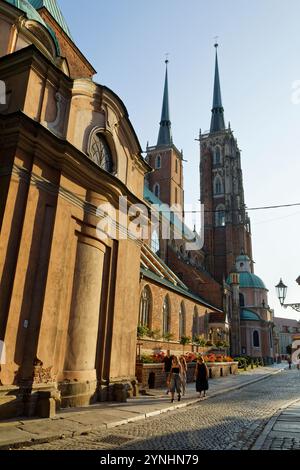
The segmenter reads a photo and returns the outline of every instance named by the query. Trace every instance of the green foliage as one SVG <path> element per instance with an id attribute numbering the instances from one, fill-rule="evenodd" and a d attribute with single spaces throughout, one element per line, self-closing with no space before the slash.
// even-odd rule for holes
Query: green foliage
<path id="1" fill-rule="evenodd" d="M 206 345 L 206 340 L 203 335 L 197 335 L 193 337 L 193 342 L 197 345 L 201 347 L 205 347 Z"/>
<path id="2" fill-rule="evenodd" d="M 227 341 L 223 341 L 221 340 L 216 342 L 216 347 L 219 348 L 224 349 L 229 348 L 229 343 Z"/>
<path id="3" fill-rule="evenodd" d="M 213 342 L 210 340 L 206 341 L 206 344 L 204 344 L 208 347 L 210 347 L 214 346 Z"/>
<path id="4" fill-rule="evenodd" d="M 149 330 L 148 334 L 149 338 L 151 338 L 157 340 L 161 338 L 161 331 L 158 329 L 154 330 Z"/>
<path id="5" fill-rule="evenodd" d="M 184 346 L 190 343 L 191 341 L 191 337 L 187 336 L 182 336 L 180 340 L 180 344 Z"/>
<path id="6" fill-rule="evenodd" d="M 174 335 L 172 333 L 168 332 L 163 335 L 163 339 L 167 341 L 171 341 L 174 337 Z"/>
<path id="7" fill-rule="evenodd" d="M 149 329 L 148 327 L 143 325 L 139 325 L 137 328 L 137 337 L 139 338 L 143 338 L 143 337 L 148 335 L 149 333 Z"/>
<path id="8" fill-rule="evenodd" d="M 238 367 L 239 369 L 243 369 L 247 368 L 248 363 L 247 362 L 246 358 L 242 356 L 238 356 L 240 357 L 235 357 L 234 360 L 237 361 L 238 361 Z"/>

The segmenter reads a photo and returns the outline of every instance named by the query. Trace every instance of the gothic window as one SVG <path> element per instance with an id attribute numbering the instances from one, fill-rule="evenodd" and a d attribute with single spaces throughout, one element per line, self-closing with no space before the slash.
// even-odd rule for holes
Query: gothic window
<path id="1" fill-rule="evenodd" d="M 215 149 L 214 154 L 214 164 L 219 165 L 221 162 L 221 150 L 219 146 L 218 145 Z"/>
<path id="2" fill-rule="evenodd" d="M 260 342 L 259 335 L 258 331 L 254 331 L 253 334 L 253 346 L 259 348 L 260 346 Z"/>
<path id="3" fill-rule="evenodd" d="M 151 324 L 151 310 L 152 298 L 150 288 L 146 285 L 142 292 L 140 302 L 140 310 L 139 323 L 141 326 L 145 326 L 149 328 L 150 330 Z"/>
<path id="4" fill-rule="evenodd" d="M 185 312 L 184 303 L 182 302 L 180 306 L 179 317 L 179 338 L 180 340 L 182 336 L 185 336 L 186 329 Z"/>
<path id="5" fill-rule="evenodd" d="M 163 335 L 164 335 L 170 332 L 170 310 L 169 299 L 167 295 L 164 300 L 163 307 Z"/>
<path id="6" fill-rule="evenodd" d="M 178 173 L 178 161 L 176 157 L 175 164 L 175 172 Z"/>
<path id="7" fill-rule="evenodd" d="M 160 248 L 159 236 L 157 230 L 154 230 L 152 234 L 151 241 L 151 248 L 153 252 L 157 254 L 159 252 Z"/>
<path id="8" fill-rule="evenodd" d="M 161 167 L 161 157 L 162 156 L 158 155 L 156 157 L 155 167 L 156 169 L 160 169 Z"/>
<path id="9" fill-rule="evenodd" d="M 153 191 L 156 197 L 159 198 L 160 198 L 160 186 L 157 182 L 153 187 Z"/>
<path id="10" fill-rule="evenodd" d="M 223 187 L 221 179 L 219 176 L 216 176 L 215 180 L 214 181 L 214 193 L 215 195 L 219 195 L 223 193 Z"/>
<path id="11" fill-rule="evenodd" d="M 239 299 L 240 307 L 244 307 L 245 305 L 245 299 L 243 294 L 241 293 L 239 293 Z"/>
<path id="12" fill-rule="evenodd" d="M 91 143 L 89 153 L 91 160 L 95 162 L 99 167 L 108 172 L 111 173 L 113 172 L 113 160 L 111 152 L 106 140 L 104 136 L 100 134 L 94 134 Z"/>
<path id="13" fill-rule="evenodd" d="M 216 209 L 215 218 L 215 223 L 216 227 L 221 227 L 225 226 L 225 209 L 224 205 L 218 205 Z"/>
<path id="14" fill-rule="evenodd" d="M 200 330 L 199 325 L 199 314 L 197 308 L 198 307 L 194 307 L 193 323 L 192 330 L 192 336 L 194 337 L 198 335 L 199 335 Z"/>

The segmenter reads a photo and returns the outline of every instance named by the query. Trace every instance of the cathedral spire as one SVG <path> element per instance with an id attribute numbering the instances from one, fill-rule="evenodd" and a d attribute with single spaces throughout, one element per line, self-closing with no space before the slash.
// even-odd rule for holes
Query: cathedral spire
<path id="1" fill-rule="evenodd" d="M 224 113 L 224 109 L 222 105 L 221 91 L 219 74 L 218 59 L 218 52 L 217 54 L 218 42 L 215 45 L 216 50 L 215 73 L 214 85 L 213 104 L 211 124 L 210 132 L 216 132 L 221 131 L 225 129 Z"/>
<path id="2" fill-rule="evenodd" d="M 169 109 L 169 105 L 168 82 L 168 58 L 165 62 L 166 66 L 166 70 L 165 81 L 163 101 L 162 112 L 158 139 L 157 146 L 168 146 L 172 145 L 172 138 L 171 125 Z"/>

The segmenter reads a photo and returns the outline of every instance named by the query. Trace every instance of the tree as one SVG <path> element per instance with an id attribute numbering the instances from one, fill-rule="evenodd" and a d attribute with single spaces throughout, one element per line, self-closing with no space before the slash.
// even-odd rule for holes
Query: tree
<path id="1" fill-rule="evenodd" d="M 191 342 L 191 338 L 187 336 L 182 336 L 180 342 L 180 343 L 183 347 L 183 352 L 184 354 L 184 349 L 185 345 L 189 344 Z"/>

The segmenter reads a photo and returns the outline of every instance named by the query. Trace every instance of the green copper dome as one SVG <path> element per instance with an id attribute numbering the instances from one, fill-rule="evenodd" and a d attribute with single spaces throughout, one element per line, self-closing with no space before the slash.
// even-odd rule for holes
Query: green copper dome
<path id="1" fill-rule="evenodd" d="M 250 272 L 238 272 L 239 276 L 240 288 L 254 288 L 267 290 L 267 289 L 263 281 L 256 275 Z M 230 277 L 228 277 L 226 282 L 230 285 Z"/>
<path id="2" fill-rule="evenodd" d="M 262 280 L 256 275 L 252 273 L 248 272 L 240 272 L 239 275 L 240 283 L 240 287 L 243 288 L 253 288 L 266 289 L 266 287 Z"/>
<path id="3" fill-rule="evenodd" d="M 46 24 L 42 18 L 36 10 L 31 4 L 28 0 L 4 0 L 8 3 L 9 3 L 20 10 L 22 10 L 27 15 L 28 19 L 34 20 L 42 24 L 43 26 L 47 27 Z"/>
<path id="4" fill-rule="evenodd" d="M 56 0 L 28 0 L 33 7 L 37 10 L 41 9 L 42 8 L 46 8 L 52 16 L 60 26 L 67 35 L 72 39 L 72 37 L 69 28 L 63 15 L 58 5 Z"/>
<path id="5" fill-rule="evenodd" d="M 25 13 L 28 19 L 36 21 L 43 25 L 49 32 L 55 44 L 56 48 L 57 54 L 60 55 L 60 47 L 58 41 L 54 32 L 50 26 L 46 24 L 38 12 L 30 2 L 30 0 L 5 0 L 6 2 L 11 4 L 12 5 Z"/>
<path id="6" fill-rule="evenodd" d="M 240 319 L 246 321 L 260 321 L 261 319 L 258 314 L 250 310 L 246 309 L 242 309 L 240 313 Z"/>

